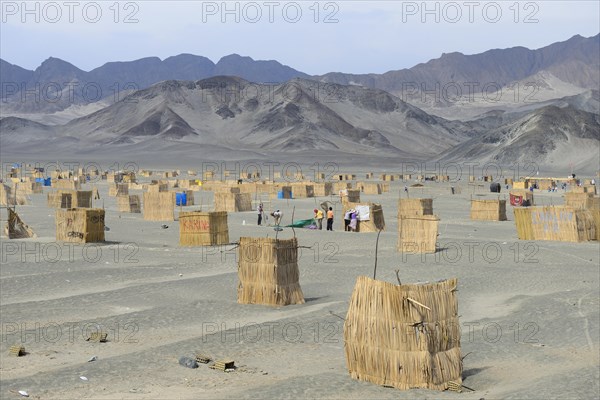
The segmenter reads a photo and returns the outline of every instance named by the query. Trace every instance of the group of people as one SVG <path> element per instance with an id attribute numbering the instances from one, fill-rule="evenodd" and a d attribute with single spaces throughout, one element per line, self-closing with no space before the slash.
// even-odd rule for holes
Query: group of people
<path id="1" fill-rule="evenodd" d="M 347 210 L 344 216 L 344 231 L 347 231 L 356 232 L 358 221 L 358 214 L 357 210 L 353 209 Z"/>
<path id="2" fill-rule="evenodd" d="M 332 207 L 329 207 L 327 211 L 326 218 L 327 216 L 327 223 L 326 230 L 329 231 L 333 231 L 333 225 L 334 215 Z M 323 211 L 318 209 L 314 209 L 314 218 L 317 224 L 317 228 L 322 231 L 322 221 L 324 217 L 324 215 Z"/>
<path id="3" fill-rule="evenodd" d="M 273 212 L 272 211 L 270 215 L 274 218 L 274 221 L 275 225 L 279 225 L 283 214 L 278 208 L 277 210 Z M 260 203 L 258 207 L 257 206 L 258 218 L 258 225 L 260 226 L 262 223 L 264 211 L 263 203 Z"/>

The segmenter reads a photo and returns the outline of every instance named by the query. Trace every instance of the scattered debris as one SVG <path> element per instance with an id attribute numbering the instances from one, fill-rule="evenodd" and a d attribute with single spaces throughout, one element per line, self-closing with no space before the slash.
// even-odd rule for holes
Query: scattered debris
<path id="1" fill-rule="evenodd" d="M 110 228 L 107 226 L 105 226 L 104 229 L 106 231 L 110 231 Z"/>
<path id="2" fill-rule="evenodd" d="M 80 379 L 84 381 L 88 381 L 88 378 L 84 376 L 80 376 Z"/>
<path id="3" fill-rule="evenodd" d="M 182 356 L 179 360 L 179 364 L 188 368 L 198 368 L 198 365 L 196 361 L 195 360 L 188 357 Z"/>
<path id="4" fill-rule="evenodd" d="M 97 360 L 98 359 L 97 356 L 92 356 L 88 361 L 88 362 L 92 362 Z"/>
<path id="5" fill-rule="evenodd" d="M 25 397 L 29 397 L 29 395 L 26 391 L 22 390 L 19 390 L 18 392 L 21 396 Z"/>
<path id="6" fill-rule="evenodd" d="M 25 347 L 21 345 L 14 345 L 9 348 L 9 354 L 14 356 L 19 357 L 26 355 Z"/>
<path id="7" fill-rule="evenodd" d="M 164 224 L 162 224 L 161 227 L 163 229 L 168 229 L 168 225 Z"/>

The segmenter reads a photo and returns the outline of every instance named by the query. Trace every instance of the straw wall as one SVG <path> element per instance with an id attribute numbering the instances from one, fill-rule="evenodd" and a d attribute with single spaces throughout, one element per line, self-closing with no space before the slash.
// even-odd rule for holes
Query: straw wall
<path id="1" fill-rule="evenodd" d="M 369 206 L 369 213 L 370 219 L 361 221 L 362 220 L 357 220 L 357 225 L 356 232 L 378 232 L 381 228 L 381 230 L 385 230 L 385 221 L 382 207 L 380 204 L 370 203 L 357 203 L 344 202 L 342 205 L 342 214 L 341 223 L 344 224 L 344 216 L 349 209 L 354 209 L 358 206 L 365 205 Z"/>
<path id="2" fill-rule="evenodd" d="M 52 180 L 51 184 L 53 188 L 58 189 L 68 189 L 77 190 L 81 188 L 81 182 L 79 181 L 75 181 L 67 179 L 52 179 Z"/>
<path id="3" fill-rule="evenodd" d="M 432 215 L 423 215 L 419 216 L 400 216 L 398 222 L 398 241 L 397 250 L 403 253 L 435 253 L 439 227 L 439 217 Z"/>
<path id="4" fill-rule="evenodd" d="M 143 196 L 143 210 L 144 220 L 157 221 L 174 221 L 174 212 L 176 196 L 175 192 L 159 192 L 155 193 L 147 192 Z"/>
<path id="5" fill-rule="evenodd" d="M 129 183 L 117 183 L 109 187 L 109 196 L 115 197 L 116 196 L 124 196 L 129 194 Z"/>
<path id="6" fill-rule="evenodd" d="M 525 201 L 529 201 L 529 206 L 533 206 L 534 204 L 534 196 L 532 192 L 528 190 L 512 190 L 509 192 L 509 196 L 520 197 L 522 198 L 521 203 L 521 204 Z M 520 206 L 520 204 L 518 204 L 517 199 L 510 201 L 512 206 Z"/>
<path id="7" fill-rule="evenodd" d="M 433 215 L 433 199 L 427 198 L 401 198 L 398 202 L 398 218 L 408 216 L 412 216 Z"/>
<path id="8" fill-rule="evenodd" d="M 105 212 L 103 209 L 89 209 L 71 208 L 73 209 L 59 210 L 56 211 L 56 239 L 60 241 L 80 243 L 101 242 L 105 240 L 104 222 Z"/>
<path id="9" fill-rule="evenodd" d="M 180 212 L 179 216 L 180 236 L 180 246 L 186 246 L 220 245 L 229 243 L 229 238 L 227 218 L 227 212 L 209 212 L 192 211 L 188 212 Z"/>
<path id="10" fill-rule="evenodd" d="M 215 211 L 239 212 L 252 211 L 251 194 L 249 193 L 223 193 L 215 192 L 214 195 Z"/>
<path id="11" fill-rule="evenodd" d="M 169 187 L 168 183 L 160 183 L 156 184 L 151 184 L 147 186 L 147 191 L 150 193 L 156 193 L 163 192 L 167 192 Z"/>
<path id="12" fill-rule="evenodd" d="M 126 195 L 122 196 L 117 196 L 117 206 L 119 212 L 136 213 L 141 213 L 141 203 L 139 195 Z"/>
<path id="13" fill-rule="evenodd" d="M 93 192 L 94 191 L 62 190 L 47 193 L 47 206 L 50 208 L 92 208 Z"/>
<path id="14" fill-rule="evenodd" d="M 365 194 L 371 195 L 375 195 L 382 194 L 383 190 L 381 184 L 377 183 L 370 183 L 360 182 L 358 183 L 357 184 L 357 188 Z"/>
<path id="15" fill-rule="evenodd" d="M 546 206 L 542 207 L 515 208 L 515 222 L 518 238 L 522 240 L 545 240 L 556 241 L 577 242 L 595 240 L 597 237 L 595 216 L 593 211 L 585 210 L 577 210 L 571 207 L 565 206 Z"/>
<path id="16" fill-rule="evenodd" d="M 448 382 L 462 383 L 462 363 L 460 347 L 460 328 L 458 314 L 458 303 L 456 294 L 457 282 L 456 278 L 436 283 L 417 285 L 396 285 L 359 275 L 354 288 L 344 326 L 344 345 L 347 367 L 352 378 L 380 385 L 389 386 L 404 390 L 415 388 L 442 390 L 448 389 Z"/>
<path id="17" fill-rule="evenodd" d="M 245 304 L 258 304 L 278 306 L 304 303 L 304 297 L 299 283 L 298 252 L 298 243 L 296 238 L 284 240 L 279 240 L 272 238 L 259 238 L 241 237 L 239 242 L 238 269 L 238 303 Z"/>
<path id="18" fill-rule="evenodd" d="M 322 197 L 331 195 L 333 192 L 333 185 L 330 181 L 325 183 L 314 183 L 313 186 L 314 196 L 317 196 Z"/>
<path id="19" fill-rule="evenodd" d="M 570 192 L 565 194 L 565 205 L 572 207 L 576 209 L 589 209 L 598 208 L 598 201 L 600 198 L 594 197 L 592 193 L 574 193 Z"/>
<path id="20" fill-rule="evenodd" d="M 471 207 L 470 218 L 473 220 L 498 221 L 507 221 L 506 212 L 506 200 L 475 200 L 474 198 L 471 202 Z"/>
<path id="21" fill-rule="evenodd" d="M 309 198 L 314 197 L 314 188 L 313 184 L 309 185 L 302 183 L 298 183 L 300 184 L 292 184 L 292 194 L 293 198 L 297 199 L 300 198 Z"/>
<path id="22" fill-rule="evenodd" d="M 513 189 L 528 189 L 529 187 L 529 182 L 527 181 L 514 181 L 512 185 Z"/>

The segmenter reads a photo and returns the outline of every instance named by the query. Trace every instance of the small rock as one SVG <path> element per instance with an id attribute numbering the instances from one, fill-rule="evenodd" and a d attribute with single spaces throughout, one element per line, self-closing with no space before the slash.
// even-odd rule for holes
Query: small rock
<path id="1" fill-rule="evenodd" d="M 97 356 L 92 356 L 88 361 L 88 362 L 92 362 L 97 360 Z"/>
<path id="2" fill-rule="evenodd" d="M 198 365 L 196 361 L 190 358 L 183 356 L 179 359 L 179 364 L 188 368 L 198 368 Z"/>
<path id="3" fill-rule="evenodd" d="M 80 379 L 84 381 L 88 381 L 88 378 L 84 376 L 80 376 Z"/>

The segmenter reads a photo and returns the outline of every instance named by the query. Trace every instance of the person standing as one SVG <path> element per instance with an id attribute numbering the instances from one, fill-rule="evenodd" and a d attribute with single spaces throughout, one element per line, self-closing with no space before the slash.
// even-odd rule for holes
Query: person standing
<path id="1" fill-rule="evenodd" d="M 356 210 L 352 210 L 351 215 L 351 220 L 349 226 L 349 227 L 352 232 L 356 232 L 358 221 L 357 216 L 357 212 Z"/>
<path id="2" fill-rule="evenodd" d="M 333 231 L 333 227 L 334 215 L 332 207 L 329 207 L 328 211 L 327 212 L 327 230 L 329 231 Z"/>
<path id="3" fill-rule="evenodd" d="M 351 208 L 349 211 L 348 209 L 344 215 L 344 231 L 350 231 L 349 226 L 351 218 Z"/>
<path id="4" fill-rule="evenodd" d="M 281 213 L 279 209 L 277 210 L 271 214 L 274 218 L 275 225 L 278 226 L 279 226 L 282 216 L 282 211 Z"/>
<path id="5" fill-rule="evenodd" d="M 258 225 L 260 226 L 262 222 L 263 214 L 264 210 L 263 209 L 263 205 L 264 204 L 260 203 L 257 209 L 258 213 Z"/>
<path id="6" fill-rule="evenodd" d="M 323 213 L 324 212 L 318 209 L 314 209 L 314 213 L 315 213 L 314 219 L 316 220 L 318 229 L 321 230 L 322 230 L 322 221 L 324 217 Z"/>

